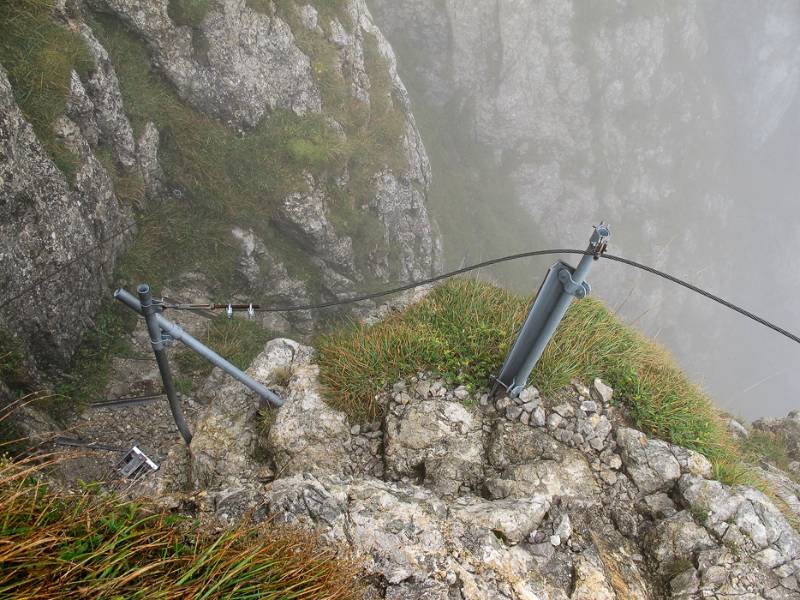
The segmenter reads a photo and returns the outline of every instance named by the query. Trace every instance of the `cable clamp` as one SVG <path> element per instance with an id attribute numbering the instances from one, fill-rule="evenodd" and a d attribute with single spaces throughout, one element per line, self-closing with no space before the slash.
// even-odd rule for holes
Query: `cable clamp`
<path id="1" fill-rule="evenodd" d="M 609 227 L 601 221 L 600 225 L 594 226 L 594 233 L 590 241 L 593 252 L 593 256 L 594 260 L 598 260 L 606 253 L 608 245 L 608 240 L 611 234 Z"/>
<path id="2" fill-rule="evenodd" d="M 579 284 L 572 278 L 572 274 L 568 268 L 564 267 L 558 272 L 558 279 L 562 284 L 565 292 L 579 299 L 583 299 L 591 293 L 591 287 L 589 283 L 584 281 Z"/>

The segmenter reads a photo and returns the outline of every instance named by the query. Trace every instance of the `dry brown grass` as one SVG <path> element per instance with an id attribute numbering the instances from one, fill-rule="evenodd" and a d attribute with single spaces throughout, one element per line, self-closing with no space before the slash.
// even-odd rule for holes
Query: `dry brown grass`
<path id="1" fill-rule="evenodd" d="M 0 462 L 0 597 L 7 599 L 125 598 L 129 599 L 178 598 L 246 598 L 346 600 L 362 597 L 357 564 L 338 557 L 335 549 L 321 544 L 315 536 L 285 527 L 243 524 L 236 529 L 213 534 L 201 530 L 197 523 L 185 517 L 167 514 L 146 503 L 125 502 L 90 487 L 76 494 L 53 490 L 39 480 L 43 470 L 59 459 L 51 456 L 46 461 Z"/>

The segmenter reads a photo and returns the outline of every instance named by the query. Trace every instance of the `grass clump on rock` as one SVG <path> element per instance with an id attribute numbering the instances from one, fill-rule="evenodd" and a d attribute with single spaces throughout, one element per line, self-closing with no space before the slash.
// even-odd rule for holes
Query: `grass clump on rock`
<path id="1" fill-rule="evenodd" d="M 453 280 L 435 289 L 421 302 L 375 325 L 352 324 L 320 337 L 317 344 L 322 383 L 328 388 L 329 402 L 355 419 L 373 418 L 381 413 L 374 397 L 388 385 L 422 371 L 433 371 L 455 384 L 479 388 L 487 386 L 491 375 L 496 375 L 527 313 L 530 300 L 489 284 L 473 280 Z M 634 425 L 648 433 L 699 452 L 713 461 L 719 478 L 727 482 L 739 482 L 746 476 L 739 454 L 714 406 L 702 390 L 690 382 L 664 349 L 617 319 L 600 301 L 589 298 L 573 304 L 530 379 L 545 394 L 569 384 L 572 378 L 588 381 L 599 376 L 615 389 L 615 398 L 627 408 Z"/>
<path id="2" fill-rule="evenodd" d="M 55 0 L 6 0 L 0 3 L 0 63 L 5 69 L 14 92 L 15 100 L 26 118 L 31 124 L 37 136 L 55 163 L 71 181 L 79 166 L 79 160 L 56 136 L 53 129 L 55 120 L 64 114 L 70 83 L 71 72 L 75 70 L 80 75 L 86 75 L 94 64 L 83 40 L 79 34 L 56 23 L 53 18 Z"/>
<path id="3" fill-rule="evenodd" d="M 324 546 L 312 535 L 276 525 L 247 525 L 212 535 L 186 517 L 170 515 L 150 505 L 123 501 L 90 488 L 71 494 L 51 490 L 35 478 L 42 468 L 41 464 L 0 462 L 0 597 L 10 599 L 124 598 L 128 599 L 217 598 L 236 599 L 259 598 L 347 600 L 361 596 L 356 563 L 338 557 L 335 549 Z"/>

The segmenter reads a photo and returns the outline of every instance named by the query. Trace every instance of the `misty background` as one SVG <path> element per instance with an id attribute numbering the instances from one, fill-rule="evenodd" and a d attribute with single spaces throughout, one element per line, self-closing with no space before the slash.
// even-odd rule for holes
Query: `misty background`
<path id="1" fill-rule="evenodd" d="M 712 291 L 790 330 L 800 332 L 800 212 L 798 208 L 800 117 L 800 3 L 796 0 L 677 2 L 571 2 L 564 0 L 370 0 L 375 18 L 393 45 L 433 167 L 432 211 L 443 233 L 447 268 L 520 251 L 553 247 L 585 247 L 593 225 L 603 219 L 613 227 L 610 252 L 649 264 Z M 670 348 L 683 368 L 706 389 L 720 408 L 747 419 L 782 415 L 800 407 L 797 382 L 800 347 L 753 322 L 684 289 L 620 265 L 602 261 L 589 277 L 596 295 L 618 311 L 623 319 Z M 534 292 L 552 259 L 523 261 L 482 274 L 518 291 Z"/>

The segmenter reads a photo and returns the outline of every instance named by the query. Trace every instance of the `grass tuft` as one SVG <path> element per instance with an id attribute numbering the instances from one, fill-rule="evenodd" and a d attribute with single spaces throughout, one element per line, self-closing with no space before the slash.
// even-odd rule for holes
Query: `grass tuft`
<path id="1" fill-rule="evenodd" d="M 38 138 L 57 166 L 72 181 L 80 165 L 79 159 L 56 136 L 53 129 L 54 121 L 64 113 L 70 86 L 70 77 L 73 70 L 85 76 L 95 65 L 80 35 L 56 23 L 52 17 L 55 0 L 6 0 L 0 3 L 0 62 L 6 70 L 14 92 L 15 100 L 26 118 L 31 124 Z"/>
<path id="2" fill-rule="evenodd" d="M 82 491 L 69 494 L 53 490 L 36 479 L 43 466 L 27 462 L 15 464 L 3 460 L 0 467 L 0 596 L 10 600 L 35 597 L 43 599 L 111 598 L 146 599 L 191 598 L 264 598 L 345 600 L 359 597 L 361 588 L 356 563 L 337 557 L 336 550 L 321 543 L 311 534 L 273 525 L 243 526 L 212 536 L 186 517 L 168 514 L 146 503 L 128 502 L 97 492 L 98 486 L 86 486 Z"/>
<path id="3" fill-rule="evenodd" d="M 753 429 L 747 439 L 742 442 L 742 449 L 748 460 L 754 464 L 765 462 L 770 464 L 785 472 L 791 476 L 791 472 L 789 466 L 793 461 L 788 448 L 787 442 L 785 437 L 779 434 L 761 430 Z"/>
<path id="4" fill-rule="evenodd" d="M 327 389 L 329 402 L 357 421 L 379 417 L 381 409 L 375 398 L 386 386 L 422 371 L 434 371 L 454 384 L 482 389 L 499 369 L 528 310 L 529 300 L 476 280 L 453 280 L 439 287 L 418 304 L 375 325 L 351 324 L 321 337 L 316 341 L 322 380 Z M 589 298 L 573 304 L 530 379 L 545 394 L 565 386 L 574 378 L 587 381 L 599 376 L 615 389 L 615 396 L 627 408 L 635 425 L 648 433 L 702 453 L 711 460 L 720 479 L 731 484 L 747 481 L 748 473 L 722 421 L 707 396 L 686 377 L 663 348 L 619 321 L 600 301 Z"/>

